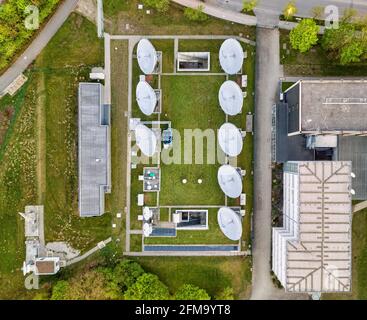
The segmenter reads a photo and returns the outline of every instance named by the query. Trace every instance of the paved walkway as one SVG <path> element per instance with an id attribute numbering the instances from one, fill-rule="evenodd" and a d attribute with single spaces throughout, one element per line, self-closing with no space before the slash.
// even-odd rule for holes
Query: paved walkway
<path id="1" fill-rule="evenodd" d="M 271 198 L 272 180 L 271 157 L 271 143 L 272 107 L 276 102 L 276 97 L 278 89 L 279 75 L 280 66 L 279 63 L 279 30 L 273 29 L 257 28 L 256 73 L 255 117 L 254 126 L 255 126 L 254 143 L 256 147 L 254 150 L 254 193 L 255 197 L 254 206 L 254 237 L 252 253 L 253 257 L 253 280 L 252 299 L 267 299 L 274 289 L 270 274 L 271 268 L 270 264 L 271 258 Z"/>
<path id="2" fill-rule="evenodd" d="M 0 78 L 0 95 L 19 75 L 25 71 L 28 66 L 32 63 L 55 34 L 66 20 L 67 18 L 77 5 L 78 0 L 65 0 L 48 22 L 25 51 L 16 61 Z"/>
<path id="3" fill-rule="evenodd" d="M 75 258 L 66 262 L 66 266 L 69 266 L 76 263 L 81 261 L 85 259 L 94 253 L 100 250 L 106 246 L 106 245 L 112 241 L 112 239 L 111 237 L 107 239 L 98 243 L 96 246 L 82 255 Z"/>

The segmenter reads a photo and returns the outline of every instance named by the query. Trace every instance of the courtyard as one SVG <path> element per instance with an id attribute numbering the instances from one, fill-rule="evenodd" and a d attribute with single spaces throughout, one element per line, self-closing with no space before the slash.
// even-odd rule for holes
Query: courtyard
<path id="1" fill-rule="evenodd" d="M 241 71 L 234 75 L 228 75 L 222 69 L 219 62 L 219 50 L 224 40 L 230 37 L 220 36 L 202 36 L 198 37 L 180 36 L 155 36 L 148 38 L 157 51 L 161 54 L 160 72 L 144 77 L 150 86 L 160 93 L 160 112 L 154 112 L 150 115 L 146 115 L 140 110 L 136 97 L 136 88 L 143 74 L 139 67 L 136 50 L 137 39 L 126 36 L 112 41 L 128 39 L 130 50 L 129 61 L 131 68 L 131 95 L 130 124 L 132 118 L 161 129 L 167 124 L 179 134 L 181 144 L 168 154 L 169 162 L 167 163 L 167 151 L 157 152 L 150 158 L 144 156 L 136 146 L 134 141 L 130 141 L 127 161 L 130 184 L 128 196 L 125 254 L 132 255 L 154 255 L 155 249 L 159 247 L 159 255 L 165 255 L 164 251 L 173 251 L 220 250 L 222 246 L 236 254 L 242 254 L 250 248 L 252 203 L 253 134 L 249 131 L 244 138 L 242 152 L 236 157 L 228 157 L 216 145 L 214 157 L 207 133 L 217 135 L 217 131 L 223 123 L 229 122 L 244 130 L 246 126 L 246 114 L 253 114 L 254 93 L 254 43 L 248 39 L 238 38 L 246 57 Z M 177 211 L 205 211 L 207 215 L 207 228 L 172 230 L 168 237 L 166 233 L 144 236 L 142 213 L 145 207 L 154 208 L 156 220 L 163 226 L 172 226 L 173 217 Z M 242 88 L 244 95 L 242 112 L 234 116 L 226 115 L 219 106 L 218 93 L 221 86 L 226 80 L 232 80 L 241 85 L 241 75 L 246 75 L 248 80 L 246 86 Z M 218 184 L 217 173 L 220 166 L 226 162 L 240 168 L 246 173 L 242 179 L 246 202 L 240 202 L 240 198 L 233 199 L 226 196 Z M 243 213 L 242 224 L 243 233 L 240 241 L 232 241 L 222 233 L 217 220 L 218 209 L 224 206 L 234 208 Z M 177 71 L 177 52 L 209 52 L 210 56 L 209 71 Z M 156 192 L 145 190 L 143 181 L 144 171 L 147 167 L 159 169 L 160 175 L 159 188 Z M 199 137 L 195 136 L 189 139 L 189 147 L 191 154 L 187 155 L 187 131 L 200 129 L 204 134 Z"/>

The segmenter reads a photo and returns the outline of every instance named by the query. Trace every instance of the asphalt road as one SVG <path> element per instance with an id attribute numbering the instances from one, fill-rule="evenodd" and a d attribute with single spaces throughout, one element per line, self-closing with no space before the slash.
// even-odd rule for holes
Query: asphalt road
<path id="1" fill-rule="evenodd" d="M 0 78 L 0 94 L 22 73 L 26 70 L 26 69 L 39 54 L 59 29 L 73 10 L 74 10 L 77 4 L 78 0 L 65 0 L 64 2 L 58 9 L 46 25 L 37 36 L 25 51 L 16 61 Z"/>
<path id="2" fill-rule="evenodd" d="M 313 7 L 320 6 L 324 6 L 332 5 L 337 6 L 341 16 L 345 8 L 354 8 L 358 10 L 361 14 L 367 14 L 367 0 L 296 0 L 296 5 L 298 10 L 297 15 L 304 17 L 308 17 L 312 15 L 311 11 Z M 257 8 L 265 10 L 272 13 L 280 14 L 283 10 L 287 3 L 289 3 L 289 0 L 258 0 Z M 218 6 L 236 11 L 242 11 L 242 6 L 243 0 L 207 0 L 206 2 L 217 5 Z"/>
<path id="3" fill-rule="evenodd" d="M 273 286 L 270 274 L 271 268 L 270 264 L 271 258 L 271 200 L 272 180 L 271 157 L 271 143 L 272 107 L 275 103 L 278 90 L 279 74 L 280 66 L 279 61 L 279 29 L 257 28 L 256 37 L 257 41 L 256 58 L 256 73 L 255 118 L 254 143 L 256 147 L 254 149 L 254 193 L 255 197 L 254 206 L 254 238 L 252 250 L 253 258 L 253 280 L 252 299 L 267 299 L 275 289 Z"/>

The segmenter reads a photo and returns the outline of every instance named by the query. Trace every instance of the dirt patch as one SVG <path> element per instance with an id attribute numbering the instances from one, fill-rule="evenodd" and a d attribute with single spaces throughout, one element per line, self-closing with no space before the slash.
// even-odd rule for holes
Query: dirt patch
<path id="1" fill-rule="evenodd" d="M 0 146 L 1 146 L 5 138 L 6 133 L 10 125 L 12 117 L 13 117 L 14 113 L 14 108 L 11 106 L 6 106 L 3 111 L 0 111 Z"/>
<path id="2" fill-rule="evenodd" d="M 85 17 L 89 20 L 94 23 L 96 23 L 97 11 L 97 5 L 96 0 L 79 0 L 76 9 L 75 7 L 75 11 Z"/>

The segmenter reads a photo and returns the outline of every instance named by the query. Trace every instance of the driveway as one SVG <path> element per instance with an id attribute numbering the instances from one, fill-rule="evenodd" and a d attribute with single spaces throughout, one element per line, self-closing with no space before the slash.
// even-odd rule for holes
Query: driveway
<path id="1" fill-rule="evenodd" d="M 55 34 L 66 20 L 69 15 L 75 8 L 77 4 L 78 0 L 65 0 L 41 31 L 25 51 L 16 61 L 0 78 L 0 94 L 22 73 L 26 70 L 28 66 L 32 63 Z"/>
<path id="2" fill-rule="evenodd" d="M 270 298 L 271 294 L 275 289 L 272 282 L 270 274 L 271 248 L 271 200 L 272 180 L 271 157 L 271 136 L 272 114 L 272 107 L 275 103 L 278 90 L 279 74 L 280 66 L 279 61 L 279 30 L 258 27 L 256 37 L 257 41 L 256 58 L 256 90 L 255 101 L 254 170 L 254 238 L 252 251 L 253 257 L 253 280 L 252 299 L 266 299 Z"/>

